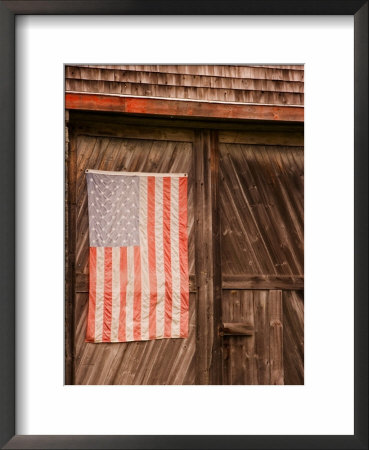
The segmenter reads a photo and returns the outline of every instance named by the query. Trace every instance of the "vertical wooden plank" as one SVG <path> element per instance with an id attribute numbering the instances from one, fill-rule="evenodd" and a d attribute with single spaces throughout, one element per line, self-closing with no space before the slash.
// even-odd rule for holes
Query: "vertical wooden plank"
<path id="1" fill-rule="evenodd" d="M 211 190 L 212 200 L 211 204 L 212 218 L 212 232 L 213 254 L 212 258 L 213 284 L 213 323 L 214 335 L 212 357 L 212 363 L 210 367 L 210 380 L 211 384 L 222 384 L 222 366 L 223 362 L 222 349 L 222 344 L 223 338 L 219 332 L 221 324 L 221 312 L 222 314 L 221 303 L 222 294 L 221 285 L 221 246 L 220 242 L 221 236 L 219 206 L 219 134 L 217 130 L 209 130 L 210 136 L 209 142 L 210 146 L 211 166 Z"/>
<path id="2" fill-rule="evenodd" d="M 271 290 L 269 293 L 268 305 L 269 315 L 269 341 L 270 363 L 270 384 L 277 385 L 283 385 L 284 383 L 283 345 L 283 322 L 282 299 L 282 290 Z"/>
<path id="3" fill-rule="evenodd" d="M 239 302 L 239 290 L 222 290 L 222 297 L 221 302 L 222 310 L 221 314 L 222 318 L 222 321 L 232 322 L 234 318 L 234 304 Z M 227 385 L 232 384 L 231 362 L 232 364 L 231 353 L 232 347 L 231 336 L 224 336 L 223 339 L 223 345 L 222 349 L 223 353 L 222 358 L 223 358 L 222 367 L 222 380 L 223 384 Z"/>
<path id="4" fill-rule="evenodd" d="M 270 341 L 269 332 L 269 324 L 267 311 L 268 309 L 268 291 L 263 290 L 259 291 L 253 291 L 254 297 L 254 321 L 255 353 L 257 356 L 257 360 L 258 384 L 262 385 L 266 385 L 270 384 L 269 339 Z"/>
<path id="5" fill-rule="evenodd" d="M 66 205 L 65 209 L 66 233 L 65 251 L 66 265 L 67 269 L 65 273 L 66 277 L 65 304 L 65 378 L 64 380 L 65 384 L 73 384 L 74 376 L 73 360 L 74 348 L 74 315 L 73 311 L 75 278 L 75 255 L 76 233 L 76 172 L 77 168 L 76 157 L 76 139 L 70 126 L 66 137 L 65 176 L 66 181 L 65 192 Z"/>
<path id="6" fill-rule="evenodd" d="M 235 385 L 255 385 L 259 384 L 258 366 L 258 356 L 256 346 L 257 333 L 246 336 L 224 336 L 223 341 L 224 346 L 223 355 L 225 356 L 223 366 L 223 383 Z M 251 290 L 232 290 L 223 292 L 222 303 L 222 321 L 232 323 L 239 322 L 247 324 L 251 329 L 257 329 L 254 301 L 254 296 L 260 294 Z M 269 340 L 265 346 L 268 351 L 268 361 L 269 359 Z M 261 333 L 259 338 L 265 339 L 265 333 Z M 269 366 L 267 369 L 269 374 Z"/>
<path id="7" fill-rule="evenodd" d="M 213 130 L 197 130 L 195 135 L 194 156 L 195 180 L 195 239 L 196 257 L 195 266 L 198 291 L 197 304 L 197 339 L 196 343 L 197 363 L 197 384 L 222 384 L 222 339 L 219 333 L 219 329 L 221 322 L 221 275 L 220 252 L 220 232 L 218 212 L 219 186 L 219 165 L 218 132 Z"/>
<path id="8" fill-rule="evenodd" d="M 242 344 L 242 352 L 239 354 L 238 369 L 243 375 L 243 384 L 248 385 L 258 385 L 258 372 L 257 357 L 255 345 L 255 335 L 251 335 L 249 336 L 244 336 L 240 337 Z M 240 318 L 241 322 L 245 322 L 254 327 L 255 325 L 254 296 L 254 292 L 250 290 L 240 290 L 240 311 L 238 315 Z M 235 321 L 237 318 L 235 315 Z"/>

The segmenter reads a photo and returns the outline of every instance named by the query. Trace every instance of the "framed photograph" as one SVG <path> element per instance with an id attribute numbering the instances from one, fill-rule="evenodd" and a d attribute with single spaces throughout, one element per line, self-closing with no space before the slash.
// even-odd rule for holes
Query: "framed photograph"
<path id="1" fill-rule="evenodd" d="M 68 258 L 66 268 L 66 385 L 304 385 L 304 232 L 303 65 L 78 65 L 65 65 L 66 111 L 66 246 Z"/>
<path id="2" fill-rule="evenodd" d="M 367 448 L 367 310 L 368 160 L 367 117 L 368 6 L 365 1 L 292 5 L 288 2 L 248 4 L 164 4 L 127 6 L 126 2 L 1 1 L 1 71 L 2 213 L 1 392 L 1 444 L 6 448 L 356 448 Z"/>

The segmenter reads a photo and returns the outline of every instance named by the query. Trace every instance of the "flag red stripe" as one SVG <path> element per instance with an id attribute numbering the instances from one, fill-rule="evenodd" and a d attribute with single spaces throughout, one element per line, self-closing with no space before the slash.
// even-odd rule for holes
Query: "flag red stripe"
<path id="1" fill-rule="evenodd" d="M 86 335 L 86 341 L 90 342 L 94 341 L 95 335 L 95 319 L 96 297 L 96 247 L 90 247 L 89 252 L 89 298 L 88 317 Z"/>
<path id="2" fill-rule="evenodd" d="M 120 250 L 120 309 L 119 322 L 118 341 L 126 341 L 126 302 L 127 280 L 127 247 L 121 247 Z"/>
<path id="3" fill-rule="evenodd" d="M 140 247 L 136 246 L 134 248 L 134 289 L 133 312 L 133 334 L 135 340 L 141 340 L 141 264 Z"/>
<path id="4" fill-rule="evenodd" d="M 147 225 L 148 247 L 149 278 L 150 286 L 150 298 L 149 321 L 149 339 L 155 339 L 156 335 L 156 316 L 157 294 L 157 285 L 156 262 L 155 233 L 155 177 L 148 177 L 147 182 Z"/>
<path id="5" fill-rule="evenodd" d="M 103 326 L 103 331 L 102 342 L 109 342 L 111 338 L 111 332 L 112 310 L 112 247 L 105 247 L 104 250 L 104 303 Z"/>
<path id="6" fill-rule="evenodd" d="M 171 179 L 168 177 L 164 177 L 163 180 L 163 243 L 164 261 L 165 283 L 165 306 L 164 329 L 164 337 L 171 337 L 172 309 L 172 283 L 171 260 L 171 225 L 170 221 L 171 201 Z"/>
<path id="7" fill-rule="evenodd" d="M 189 304 L 188 266 L 188 249 L 187 226 L 187 178 L 182 176 L 179 180 L 179 250 L 180 272 L 180 287 L 181 307 L 180 330 L 180 337 L 188 337 L 188 326 Z"/>

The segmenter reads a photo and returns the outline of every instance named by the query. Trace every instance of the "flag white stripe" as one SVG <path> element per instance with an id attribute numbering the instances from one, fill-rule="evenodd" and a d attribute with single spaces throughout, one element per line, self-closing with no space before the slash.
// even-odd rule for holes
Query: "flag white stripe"
<path id="1" fill-rule="evenodd" d="M 126 304 L 126 341 L 133 341 L 133 310 L 134 288 L 134 247 L 130 245 L 127 249 L 127 281 Z"/>
<path id="2" fill-rule="evenodd" d="M 111 341 L 118 341 L 119 320 L 120 306 L 120 247 L 113 247 L 112 250 L 112 312 L 111 335 Z"/>
<path id="3" fill-rule="evenodd" d="M 139 183 L 139 234 L 140 244 L 141 266 L 141 339 L 145 340 L 149 339 L 149 319 L 150 297 L 149 263 L 148 258 L 148 246 L 147 223 L 147 177 L 141 177 Z"/>
<path id="4" fill-rule="evenodd" d="M 179 248 L 179 180 L 176 178 L 171 178 L 171 197 L 170 220 L 171 250 L 171 261 L 172 283 L 172 337 L 180 337 L 180 310 L 181 306 L 180 291 L 180 271 Z"/>
<path id="5" fill-rule="evenodd" d="M 105 251 L 104 247 L 97 247 L 96 250 L 97 255 L 96 258 L 96 301 L 95 324 L 95 342 L 102 342 L 103 325 L 104 303 L 104 251 Z"/>
<path id="6" fill-rule="evenodd" d="M 157 289 L 156 327 L 156 338 L 163 338 L 164 334 L 164 327 L 165 283 L 164 263 L 163 244 L 163 178 L 155 178 L 155 237 L 156 259 Z"/>

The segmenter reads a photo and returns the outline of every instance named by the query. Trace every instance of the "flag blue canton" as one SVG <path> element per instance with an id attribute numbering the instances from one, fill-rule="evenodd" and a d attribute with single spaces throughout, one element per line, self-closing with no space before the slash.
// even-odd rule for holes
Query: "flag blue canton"
<path id="1" fill-rule="evenodd" d="M 89 221 L 90 225 L 89 230 L 90 246 L 95 247 L 112 247 L 135 246 L 139 246 L 139 177 L 120 175 L 111 176 L 104 174 L 86 173 L 87 180 L 89 213 Z"/>

